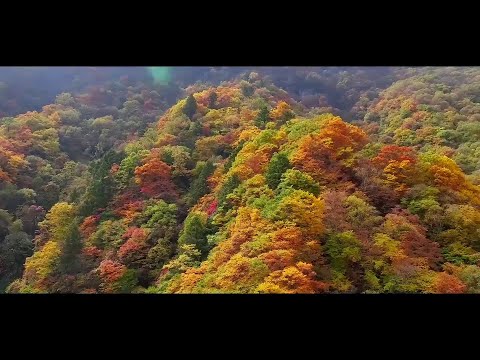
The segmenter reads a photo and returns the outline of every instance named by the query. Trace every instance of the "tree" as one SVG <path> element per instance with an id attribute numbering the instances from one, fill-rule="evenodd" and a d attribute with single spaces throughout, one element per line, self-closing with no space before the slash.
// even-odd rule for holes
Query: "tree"
<path id="1" fill-rule="evenodd" d="M 480 293 L 480 268 L 475 265 L 468 265 L 456 266 L 449 264 L 445 266 L 447 271 L 456 277 L 464 284 L 467 286 L 466 293 L 473 293 L 477 294 Z"/>
<path id="2" fill-rule="evenodd" d="M 434 292 L 441 294 L 446 294 L 465 293 L 468 287 L 459 279 L 455 276 L 444 272 L 438 273 L 437 279 L 434 286 Z"/>
<path id="3" fill-rule="evenodd" d="M 115 292 L 124 293 L 131 293 L 139 282 L 138 277 L 137 271 L 133 269 L 127 269 L 122 276 L 116 283 L 113 288 Z"/>
<path id="4" fill-rule="evenodd" d="M 48 290 L 43 283 L 50 275 L 57 270 L 61 253 L 61 248 L 60 244 L 54 241 L 48 241 L 40 250 L 35 252 L 32 256 L 26 259 L 24 277 L 27 283 L 44 291 Z"/>
<path id="5" fill-rule="evenodd" d="M 386 213 L 397 204 L 400 196 L 393 188 L 388 186 L 382 179 L 383 171 L 375 166 L 370 159 L 360 159 L 354 168 L 355 178 L 357 181 L 359 189 L 366 194 L 376 208 L 381 212 Z"/>
<path id="6" fill-rule="evenodd" d="M 214 288 L 216 292 L 225 293 L 245 293 L 254 292 L 255 289 L 268 274 L 268 267 L 260 259 L 254 258 L 253 259 L 243 256 L 241 253 L 237 253 L 230 258 L 226 263 L 219 267 L 215 275 L 215 281 L 209 284 L 208 287 L 202 286 L 208 291 Z M 182 278 L 185 284 L 188 280 L 189 271 L 188 270 Z"/>
<path id="7" fill-rule="evenodd" d="M 80 210 L 80 215 L 90 215 L 97 209 L 106 207 L 114 194 L 115 186 L 114 180 L 111 171 L 112 165 L 120 163 L 124 157 L 124 153 L 118 153 L 114 151 L 108 151 L 101 159 L 94 162 L 90 165 L 90 175 L 91 173 L 90 183 L 83 198 Z"/>
<path id="8" fill-rule="evenodd" d="M 240 84 L 241 89 L 244 96 L 249 97 L 253 95 L 255 90 L 253 86 L 247 82 L 246 81 L 242 80 Z"/>
<path id="9" fill-rule="evenodd" d="M 13 218 L 6 210 L 0 209 L 0 241 L 2 241 L 9 231 L 8 230 L 9 226 L 12 224 Z"/>
<path id="10" fill-rule="evenodd" d="M 225 157 L 227 154 L 227 150 L 229 146 L 226 142 L 224 135 L 216 135 L 214 136 L 202 137 L 195 142 L 195 149 L 194 156 L 200 160 L 206 161 L 215 156 L 219 156 Z"/>
<path id="11" fill-rule="evenodd" d="M 266 180 L 268 185 L 271 189 L 275 190 L 280 182 L 281 178 L 285 171 L 291 167 L 289 160 L 285 153 L 276 153 L 269 162 L 265 175 Z"/>
<path id="12" fill-rule="evenodd" d="M 101 262 L 98 268 L 100 276 L 102 280 L 102 284 L 101 287 L 104 292 L 116 292 L 118 289 L 118 283 L 125 274 L 127 270 L 126 266 L 115 261 L 106 259 Z"/>
<path id="13" fill-rule="evenodd" d="M 59 271 L 65 274 L 74 273 L 80 270 L 80 265 L 78 261 L 78 257 L 81 251 L 82 247 L 81 239 L 79 231 L 77 222 L 73 221 L 70 225 L 67 230 L 67 234 L 63 244 L 60 259 L 59 267 Z"/>
<path id="14" fill-rule="evenodd" d="M 263 283 L 258 286 L 257 291 L 260 293 L 288 293 L 292 294 L 297 293 L 303 293 L 308 294 L 321 292 L 325 291 L 328 287 L 326 284 L 315 280 L 315 273 L 312 268 L 312 265 L 307 263 L 299 262 L 294 266 L 288 267 L 284 269 L 273 272 L 267 277 Z"/>
<path id="15" fill-rule="evenodd" d="M 152 233 L 151 233 L 154 238 L 162 238 L 172 242 L 176 238 L 177 232 L 177 216 L 178 208 L 176 204 L 169 204 L 162 200 L 160 200 L 148 206 L 141 214 L 138 219 L 138 221 L 144 223 L 144 227 L 151 229 Z"/>
<path id="16" fill-rule="evenodd" d="M 287 169 L 282 175 L 281 180 L 278 186 L 278 190 L 281 191 L 288 189 L 302 190 L 310 193 L 316 196 L 320 195 L 320 185 L 309 175 L 298 170 L 292 169 Z"/>
<path id="17" fill-rule="evenodd" d="M 123 116 L 128 117 L 126 118 L 131 117 L 140 114 L 141 108 L 142 107 L 139 101 L 132 99 L 133 100 L 128 100 L 123 103 L 123 107 L 121 111 Z"/>
<path id="18" fill-rule="evenodd" d="M 450 204 L 446 206 L 445 216 L 443 222 L 444 231 L 438 237 L 445 243 L 459 242 L 472 247 L 476 250 L 480 250 L 480 210 L 470 205 L 456 205 Z"/>
<path id="19" fill-rule="evenodd" d="M 143 165 L 135 169 L 135 182 L 140 185 L 142 193 L 149 196 L 168 198 L 169 199 L 175 198 L 176 192 L 171 176 L 171 167 L 159 159 L 157 157 L 149 160 Z"/>
<path id="20" fill-rule="evenodd" d="M 69 93 L 62 93 L 58 95 L 57 94 L 55 101 L 58 104 L 66 106 L 71 106 L 75 105 L 75 100 L 73 96 Z"/>
<path id="21" fill-rule="evenodd" d="M 333 269 L 342 273 L 344 275 L 353 263 L 358 263 L 362 258 L 361 244 L 352 231 L 348 231 L 346 232 L 333 234 L 329 236 L 326 245 L 326 252 L 329 256 Z"/>
<path id="22" fill-rule="evenodd" d="M 169 239 L 165 238 L 160 238 L 154 246 L 149 249 L 147 256 L 147 266 L 152 269 L 161 269 L 166 262 L 171 259 L 174 252 L 174 245 Z"/>
<path id="23" fill-rule="evenodd" d="M 339 117 L 334 117 L 325 121 L 325 125 L 318 134 L 309 134 L 300 139 L 299 146 L 297 151 L 293 158 L 293 163 L 296 169 L 309 173 L 315 180 L 325 182 L 335 182 L 346 175 L 346 169 L 353 166 L 355 153 L 363 148 L 367 141 L 367 135 L 359 128 L 344 122 Z"/>
<path id="24" fill-rule="evenodd" d="M 87 217 L 83 220 L 83 221 L 79 226 L 79 230 L 81 234 L 84 239 L 87 239 L 96 231 L 98 223 L 99 223 L 100 217 L 99 215 L 92 215 Z"/>
<path id="25" fill-rule="evenodd" d="M 21 221 L 17 219 L 10 228 L 9 233 L 2 242 L 0 239 L 0 293 L 2 293 L 5 289 L 14 279 L 19 278 L 22 274 L 25 259 L 33 254 L 33 243 L 31 237 L 23 231 Z"/>
<path id="26" fill-rule="evenodd" d="M 414 258 L 416 257 L 425 259 L 432 269 L 438 269 L 439 265 L 442 261 L 442 257 L 439 244 L 427 238 L 427 232 L 420 222 L 418 217 L 410 214 L 404 210 L 397 210 L 385 216 L 385 221 L 382 227 L 382 232 L 389 235 L 393 239 L 400 241 L 402 248 L 407 256 Z"/>
<path id="27" fill-rule="evenodd" d="M 277 105 L 275 109 L 274 109 L 270 112 L 270 116 L 273 120 L 279 124 L 283 124 L 295 117 L 295 115 L 291 109 L 290 105 L 284 101 L 280 101 Z"/>
<path id="28" fill-rule="evenodd" d="M 233 192 L 241 183 L 239 176 L 235 174 L 230 177 L 225 182 L 222 187 L 218 194 L 218 200 L 219 206 L 227 207 L 229 206 L 227 196 Z"/>
<path id="29" fill-rule="evenodd" d="M 324 231 L 323 216 L 324 218 L 324 204 L 323 200 L 303 190 L 290 190 L 287 195 L 280 194 L 281 199 L 274 214 L 274 219 L 291 221 L 301 228 L 303 233 L 311 238 L 315 239 L 322 235 Z"/>
<path id="30" fill-rule="evenodd" d="M 183 112 L 190 120 L 194 116 L 197 110 L 197 103 L 194 96 L 191 93 L 187 98 L 186 102 L 182 110 L 183 110 Z"/>
<path id="31" fill-rule="evenodd" d="M 63 202 L 54 205 L 47 214 L 44 221 L 38 224 L 42 233 L 48 240 L 59 244 L 60 253 L 58 270 L 63 273 L 69 273 L 78 270 L 77 256 L 80 252 L 82 247 L 76 215 L 76 210 L 73 205 Z"/>
<path id="32" fill-rule="evenodd" d="M 386 145 L 381 150 L 379 154 L 373 159 L 373 163 L 383 169 L 385 183 L 394 188 L 399 194 L 403 194 L 408 189 L 408 185 L 412 184 L 418 177 L 417 174 L 416 161 L 417 163 L 416 155 L 413 148 L 393 145 Z"/>
<path id="33" fill-rule="evenodd" d="M 47 214 L 45 220 L 39 224 L 41 230 L 47 233 L 50 240 L 63 245 L 71 233 L 72 229 L 72 223 L 76 219 L 74 219 L 76 211 L 73 205 L 63 202 L 54 205 Z"/>
<path id="34" fill-rule="evenodd" d="M 130 151 L 127 156 L 120 162 L 120 166 L 118 170 L 114 175 L 114 180 L 116 184 L 117 189 L 122 190 L 126 188 L 130 184 L 134 178 L 134 173 L 136 168 L 141 165 L 142 161 L 149 153 L 149 151 L 145 150 Z M 172 164 L 174 159 L 172 158 Z"/>
<path id="35" fill-rule="evenodd" d="M 114 221 L 112 220 L 106 220 L 101 222 L 98 227 L 96 232 L 90 236 L 87 242 L 87 245 L 97 247 L 101 249 L 118 249 L 123 242 L 122 235 L 125 233 L 126 229 L 125 219 L 124 219 Z"/>
<path id="36" fill-rule="evenodd" d="M 215 168 L 211 161 L 208 161 L 202 165 L 197 177 L 191 184 L 189 192 L 189 201 L 190 205 L 194 204 L 203 196 L 209 192 L 209 186 L 207 181 L 209 177 L 213 172 Z"/>
<path id="37" fill-rule="evenodd" d="M 186 245 L 193 244 L 198 249 L 205 255 L 209 249 L 207 240 L 207 236 L 208 232 L 206 226 L 207 219 L 205 215 L 201 213 L 194 213 L 189 214 L 185 221 L 183 229 L 181 233 L 178 241 L 180 245 Z"/>
<path id="38" fill-rule="evenodd" d="M 367 203 L 365 200 L 354 195 L 350 195 L 344 200 L 343 206 L 347 208 L 346 219 L 351 227 L 358 235 L 362 233 L 370 233 L 373 229 L 381 224 L 383 220 L 381 216 L 380 217 L 376 208 Z"/>
<path id="39" fill-rule="evenodd" d="M 137 228 L 134 227 L 127 229 L 126 233 L 122 237 L 127 240 L 119 249 L 117 253 L 119 260 L 124 264 L 128 266 L 137 267 L 137 265 L 142 265 L 141 261 L 145 259 L 149 250 L 148 247 L 147 241 L 149 233 L 149 230 L 144 228 Z"/>
<path id="40" fill-rule="evenodd" d="M 180 273 L 185 271 L 188 269 L 199 265 L 201 263 L 197 260 L 201 257 L 201 253 L 194 244 L 181 244 L 180 247 L 179 255 L 174 259 L 164 266 L 164 268 L 175 274 L 176 273 Z"/>
<path id="41" fill-rule="evenodd" d="M 254 121 L 255 126 L 256 126 L 261 129 L 264 129 L 266 124 L 266 123 L 270 121 L 270 113 L 267 106 L 263 106 L 260 110 Z"/>
<path id="42" fill-rule="evenodd" d="M 215 109 L 217 105 L 217 101 L 218 97 L 216 92 L 215 91 L 211 91 L 208 98 L 208 107 L 211 109 Z"/>

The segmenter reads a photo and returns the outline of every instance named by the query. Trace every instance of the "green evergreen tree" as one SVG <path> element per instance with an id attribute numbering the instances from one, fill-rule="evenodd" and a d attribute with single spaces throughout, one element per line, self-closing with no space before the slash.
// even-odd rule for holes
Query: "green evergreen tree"
<path id="1" fill-rule="evenodd" d="M 185 105 L 183 108 L 183 113 L 188 116 L 189 119 L 193 119 L 192 118 L 195 114 L 197 110 L 197 103 L 193 95 L 191 93 L 187 98 Z"/>
<path id="2" fill-rule="evenodd" d="M 25 259 L 33 254 L 34 245 L 30 236 L 23 231 L 23 225 L 21 220 L 15 220 L 9 227 L 9 233 L 4 239 L 0 238 L 0 293 L 3 293 L 8 285 L 14 280 L 21 277 L 25 261 Z"/>
<path id="3" fill-rule="evenodd" d="M 168 151 L 165 151 L 162 157 L 162 161 L 163 161 L 170 166 L 174 164 L 174 160 L 175 160 L 172 154 L 171 150 L 166 150 Z"/>
<path id="4" fill-rule="evenodd" d="M 245 142 L 243 139 L 238 145 L 231 153 L 227 161 L 224 166 L 224 171 L 226 172 L 230 169 L 234 162 L 237 155 L 243 147 L 243 146 Z"/>
<path id="5" fill-rule="evenodd" d="M 241 183 L 241 181 L 239 177 L 235 174 L 228 179 L 223 186 L 218 195 L 218 200 L 219 206 L 221 206 L 225 208 L 229 208 L 229 206 L 227 200 L 227 195 L 231 194 Z"/>
<path id="6" fill-rule="evenodd" d="M 63 273 L 73 273 L 79 270 L 78 256 L 81 250 L 82 246 L 80 234 L 78 230 L 78 225 L 76 221 L 73 221 L 68 230 L 69 234 L 66 238 L 62 249 L 62 253 L 60 259 L 60 271 Z"/>
<path id="7" fill-rule="evenodd" d="M 189 192 L 189 202 L 190 206 L 195 204 L 201 197 L 208 193 L 209 187 L 207 181 L 208 177 L 212 174 L 215 168 L 211 161 L 207 161 L 201 168 L 198 174 L 198 176 L 191 184 Z"/>
<path id="8" fill-rule="evenodd" d="M 255 126 L 256 126 L 261 129 L 264 129 L 266 124 L 266 123 L 270 121 L 268 108 L 265 106 L 263 106 L 260 110 L 259 114 L 257 116 L 254 121 Z"/>
<path id="9" fill-rule="evenodd" d="M 100 159 L 92 163 L 90 169 L 91 177 L 91 181 L 83 200 L 80 209 L 80 214 L 85 216 L 93 213 L 97 209 L 106 207 L 113 195 L 115 188 L 114 180 L 110 173 L 112 165 L 116 163 L 119 164 L 124 157 L 124 153 L 118 153 L 112 150 L 110 150 Z"/>
<path id="10" fill-rule="evenodd" d="M 276 153 L 272 158 L 268 166 L 266 171 L 265 176 L 268 186 L 272 189 L 276 189 L 280 182 L 282 176 L 291 166 L 287 156 L 283 153 Z"/>
<path id="11" fill-rule="evenodd" d="M 208 251 L 208 247 L 207 236 L 208 234 L 206 226 L 206 219 L 197 213 L 191 213 L 186 219 L 184 225 L 183 231 L 182 231 L 178 241 L 179 245 L 186 245 L 190 244 L 195 245 L 197 249 L 204 253 Z"/>
<path id="12" fill-rule="evenodd" d="M 281 181 L 277 188 L 279 192 L 289 189 L 302 190 L 310 193 L 316 196 L 320 195 L 320 185 L 309 175 L 305 173 L 295 169 L 288 169 L 282 174 Z"/>
<path id="13" fill-rule="evenodd" d="M 214 91 L 212 91 L 209 95 L 209 100 L 208 107 L 212 109 L 215 109 L 217 105 L 217 101 L 218 97 L 216 92 Z"/>

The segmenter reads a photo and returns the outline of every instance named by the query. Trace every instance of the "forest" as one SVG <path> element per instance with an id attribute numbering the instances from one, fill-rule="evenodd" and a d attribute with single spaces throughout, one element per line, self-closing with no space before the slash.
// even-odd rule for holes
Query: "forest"
<path id="1" fill-rule="evenodd" d="M 480 293 L 480 67 L 284 67 L 0 67 L 0 293 L 149 294 L 197 293 L 210 294 L 366 294 L 397 293 L 452 294 Z"/>

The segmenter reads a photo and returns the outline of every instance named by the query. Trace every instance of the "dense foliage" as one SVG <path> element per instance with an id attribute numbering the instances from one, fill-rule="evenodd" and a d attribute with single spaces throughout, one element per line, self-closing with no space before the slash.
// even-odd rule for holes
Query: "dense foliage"
<path id="1" fill-rule="evenodd" d="M 82 93 L 60 93 L 52 105 L 0 120 L 0 287 L 11 293 L 399 293 L 480 293 L 480 194 L 479 131 L 480 70 L 456 68 L 438 69 L 310 69 L 304 68 L 231 70 L 236 79 L 228 81 L 228 69 L 198 69 L 193 73 L 177 70 L 176 85 L 158 85 L 126 79 L 94 86 Z M 177 84 L 193 84 L 188 75 L 201 80 L 182 91 Z M 180 99 L 168 109 L 178 95 Z"/>

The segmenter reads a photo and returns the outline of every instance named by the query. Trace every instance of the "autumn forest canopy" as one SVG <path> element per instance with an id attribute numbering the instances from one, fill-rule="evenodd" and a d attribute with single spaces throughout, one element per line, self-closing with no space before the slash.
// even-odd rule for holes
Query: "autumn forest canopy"
<path id="1" fill-rule="evenodd" d="M 56 67 L 6 68 L 0 68 L 0 293 L 254 293 L 258 294 L 279 293 L 480 293 L 480 68 L 450 67 Z"/>

